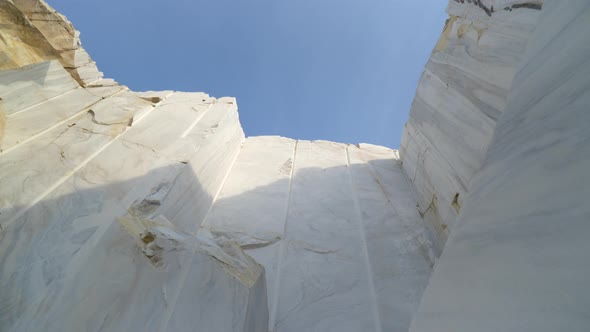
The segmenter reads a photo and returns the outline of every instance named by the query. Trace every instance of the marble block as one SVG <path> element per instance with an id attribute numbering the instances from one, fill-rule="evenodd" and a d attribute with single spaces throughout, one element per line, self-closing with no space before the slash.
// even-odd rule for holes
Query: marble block
<path id="1" fill-rule="evenodd" d="M 587 171 L 590 167 L 590 114 L 587 109 L 590 104 L 590 45 L 586 42 L 590 29 L 590 2 L 578 1 L 548 2 L 544 5 L 538 28 L 532 36 L 509 93 L 505 110 L 499 120 L 482 168 L 476 173 L 459 219 L 437 264 L 411 328 L 411 332 L 443 331 L 587 331 L 590 324 L 590 293 L 587 289 L 590 268 L 587 257 L 590 247 L 590 208 L 587 201 L 590 178 Z"/>
<path id="2" fill-rule="evenodd" d="M 541 11 L 535 6 L 518 6 L 517 1 L 499 0 L 463 1 L 450 0 L 447 10 L 449 18 L 419 81 L 408 121 L 404 128 L 400 150 L 404 171 L 413 184 L 418 195 L 418 209 L 427 222 L 438 256 L 442 250 L 448 234 L 461 210 L 464 199 L 468 194 L 472 177 L 484 162 L 485 154 L 494 133 L 498 119 L 504 111 L 512 80 L 521 62 L 529 39 L 536 26 Z"/>
<path id="3" fill-rule="evenodd" d="M 165 274 L 158 272 L 151 273 L 152 265 L 137 259 L 135 247 L 126 238 L 114 218 L 124 214 L 135 200 L 162 184 L 170 184 L 169 200 L 161 202 L 162 216 L 169 216 L 175 227 L 196 231 L 200 223 L 191 210 L 175 210 L 170 202 L 179 194 L 184 195 L 183 206 L 197 208 L 204 216 L 241 146 L 243 135 L 237 116 L 235 100 L 224 98 L 217 100 L 200 93 L 175 93 L 155 105 L 127 92 L 103 100 L 110 106 L 95 107 L 92 113 L 85 112 L 84 120 L 68 128 L 78 134 L 61 134 L 60 139 L 71 143 L 57 145 L 64 147 L 65 163 L 57 151 L 42 149 L 47 139 L 40 137 L 7 153 L 0 158 L 16 158 L 37 170 L 29 174 L 16 171 L 0 178 L 0 182 L 20 181 L 19 176 L 33 176 L 36 190 L 10 196 L 22 201 L 11 204 L 19 213 L 1 215 L 2 228 L 0 245 L 3 259 L 1 289 L 13 288 L 14 292 L 4 292 L 1 300 L 10 302 L 13 309 L 0 316 L 0 324 L 10 330 L 33 329 L 43 325 L 45 330 L 85 330 L 105 326 L 106 330 L 135 329 L 160 331 L 163 314 L 154 316 L 159 321 L 150 325 L 148 317 L 157 306 L 141 305 L 151 289 L 162 293 L 162 287 L 167 288 L 171 298 L 183 284 L 180 271 L 188 271 L 192 255 L 181 255 L 176 258 L 181 266 Z M 242 326 L 258 326 L 258 321 L 269 322 L 265 315 L 262 320 L 247 320 Z M 60 304 L 38 312 L 50 298 Z M 247 295 L 248 300 L 257 303 L 266 298 L 265 292 L 263 296 Z M 18 154 L 35 152 L 39 158 L 18 158 Z M 251 286 L 258 292 L 266 291 L 266 287 L 257 282 Z M 123 131 L 111 136 L 111 129 L 123 123 Z M 1 187 L 11 193 L 21 186 L 11 185 Z M 216 267 L 210 259 L 202 262 L 203 266 Z M 130 123 L 127 113 L 139 116 Z M 200 195 L 189 195 L 183 186 Z M 64 166 L 62 176 L 54 171 Z M 167 303 L 163 301 L 161 311 L 166 312 Z M 56 158 L 56 163 L 39 162 Z M 99 297 L 94 291 L 105 288 Z M 144 108 L 141 112 L 134 111 L 140 105 Z M 93 278 L 98 272 L 104 279 Z M 84 140 L 75 135 L 87 135 Z M 86 129 L 79 133 L 75 127 Z M 258 314 L 261 310 L 243 315 Z"/>

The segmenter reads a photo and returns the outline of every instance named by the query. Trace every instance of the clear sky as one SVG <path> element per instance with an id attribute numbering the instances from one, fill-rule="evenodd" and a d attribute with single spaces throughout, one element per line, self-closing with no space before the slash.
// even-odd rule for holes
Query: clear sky
<path id="1" fill-rule="evenodd" d="M 247 136 L 264 135 L 278 135 L 301 139 L 323 139 L 351 143 L 365 142 L 397 148 L 421 72 L 441 32 L 447 16 L 444 11 L 447 0 L 220 0 L 109 0 L 91 1 L 69 0 L 47 0 L 51 5 L 69 18 L 80 31 L 83 45 L 106 76 L 112 78 L 136 91 L 153 90 L 204 91 L 215 97 L 233 96 L 237 98 L 242 125 Z"/>

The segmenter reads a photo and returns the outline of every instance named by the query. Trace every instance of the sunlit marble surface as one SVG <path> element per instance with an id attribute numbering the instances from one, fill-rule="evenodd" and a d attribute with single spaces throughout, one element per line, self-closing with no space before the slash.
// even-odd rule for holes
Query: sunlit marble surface
<path id="1" fill-rule="evenodd" d="M 135 93 L 109 79 L 96 80 L 97 70 L 83 50 L 78 47 L 70 60 L 67 48 L 59 56 L 48 47 L 59 47 L 78 38 L 74 35 L 60 36 L 61 29 L 71 29 L 70 24 L 40 1 L 19 1 L 0 6 L 3 17 L 14 15 L 14 4 L 34 20 L 24 25 L 33 28 L 37 44 L 31 46 L 31 60 L 48 60 L 0 72 L 0 331 L 164 331 L 194 330 L 217 331 L 259 331 L 267 329 L 268 317 L 266 286 L 263 268 L 243 253 L 238 244 L 227 240 L 230 256 L 239 257 L 235 265 L 220 262 L 218 257 L 197 245 L 179 249 L 175 247 L 163 250 L 161 264 L 156 266 L 134 238 L 117 220 L 128 216 L 137 204 L 150 196 L 148 207 L 141 210 L 143 220 L 167 220 L 171 229 L 193 237 L 218 193 L 242 146 L 244 135 L 239 123 L 235 98 L 212 98 L 205 94 L 166 91 Z M 8 27 L 18 36 L 20 23 Z M 74 61 L 71 69 L 62 67 L 66 61 Z M 17 15 L 16 22 L 27 20 Z"/>
<path id="2" fill-rule="evenodd" d="M 209 277 L 223 289 L 230 286 L 231 279 L 223 279 L 224 272 L 216 263 L 201 256 L 182 253 L 168 256 L 168 269 L 164 271 L 154 269 L 115 220 L 124 214 L 134 202 L 162 183 L 170 183 L 169 199 L 159 203 L 161 214 L 167 216 L 177 227 L 196 232 L 200 220 L 191 208 L 206 212 L 231 166 L 244 138 L 237 116 L 235 100 L 230 98 L 216 100 L 202 93 L 166 93 L 158 104 L 153 104 L 126 92 L 112 97 L 106 97 L 94 106 L 86 107 L 84 99 L 78 99 L 78 108 L 85 111 L 80 119 L 74 117 L 55 130 L 51 128 L 0 156 L 4 173 L 0 180 L 2 184 L 2 227 L 0 246 L 2 254 L 1 280 L 3 311 L 0 320 L 2 326 L 14 331 L 43 329 L 48 331 L 69 330 L 128 330 L 163 331 L 169 322 L 176 327 L 188 321 L 171 314 L 170 305 L 175 304 L 179 294 L 199 294 L 181 292 L 186 280 L 182 278 L 197 259 L 198 268 L 213 274 Z M 217 322 L 229 318 L 230 313 L 222 310 L 224 304 L 241 298 L 247 301 L 255 293 L 241 292 L 217 297 L 223 317 L 201 320 L 202 328 L 212 324 L 207 330 L 228 331 Z M 193 289 L 202 282 L 211 284 L 206 277 L 187 283 Z M 263 295 L 266 302 L 265 284 L 253 291 Z M 174 209 L 178 203 L 190 209 Z M 236 331 L 242 331 L 244 325 L 236 324 Z M 244 317 L 247 313 L 236 311 L 235 315 Z M 254 314 L 268 312 L 262 308 Z"/>
<path id="3" fill-rule="evenodd" d="M 47 330 L 162 331 L 202 330 L 207 331 L 341 331 L 406 329 L 430 271 L 431 263 L 419 214 L 405 205 L 416 200 L 402 174 L 396 151 L 368 145 L 358 147 L 323 141 L 297 141 L 280 137 L 257 137 L 244 140 L 234 98 L 212 98 L 205 94 L 167 91 L 134 93 L 106 78 L 84 88 L 84 81 L 64 69 L 56 59 L 0 73 L 3 106 L 0 202 L 0 289 L 0 326 L 7 331 Z M 184 234 L 182 240 L 207 233 L 228 246 L 239 259 L 230 265 L 198 246 L 182 246 L 177 238 L 165 238 L 172 247 L 158 250 L 157 260 L 145 246 L 163 243 L 133 231 L 140 225 L 160 227 L 162 219 L 172 234 Z M 243 254 L 242 250 L 261 263 L 265 269 Z M 374 211 L 377 206 L 386 213 Z"/>
<path id="4" fill-rule="evenodd" d="M 27 52 L 21 52 L 22 47 L 16 47 L 15 58 L 26 57 L 40 57 L 34 53 L 42 53 L 44 59 L 50 58 L 58 60 L 76 82 L 83 87 L 95 85 L 113 85 L 114 81 L 102 79 L 103 73 L 99 71 L 95 63 L 81 45 L 80 34 L 67 19 L 66 17 L 57 12 L 53 8 L 43 1 L 37 0 L 14 0 L 3 2 L 5 7 L 12 7 L 10 11 L 14 14 L 16 9 L 21 17 L 16 25 L 18 31 L 20 23 L 34 31 L 22 35 L 15 40 L 23 39 L 25 44 L 32 49 Z M 28 63 L 35 63 L 41 61 L 28 61 Z M 8 29 L 15 28 L 9 26 Z M 7 40 L 3 38 L 4 43 Z"/>

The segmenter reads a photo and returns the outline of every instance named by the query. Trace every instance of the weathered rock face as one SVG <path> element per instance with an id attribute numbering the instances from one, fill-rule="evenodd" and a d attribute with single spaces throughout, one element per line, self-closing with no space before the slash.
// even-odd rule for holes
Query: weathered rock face
<path id="1" fill-rule="evenodd" d="M 184 250 L 165 247 L 158 253 L 162 267 L 153 261 L 154 254 L 145 251 L 134 241 L 141 233 L 129 235 L 116 219 L 127 217 L 146 196 L 149 205 L 132 216 L 144 220 L 151 227 L 161 226 L 159 220 L 170 220 L 172 231 L 195 234 L 223 181 L 244 140 L 233 99 L 215 99 L 200 93 L 160 93 L 161 102 L 153 104 L 154 94 L 136 94 L 120 86 L 104 88 L 80 87 L 57 61 L 49 61 L 3 72 L 0 77 L 6 122 L 3 134 L 1 165 L 2 229 L 0 233 L 2 308 L 0 323 L 4 330 L 113 330 L 159 331 L 186 328 L 225 331 L 258 331 L 267 324 L 266 289 L 263 268 L 234 247 L 219 247 L 234 260 L 222 261 L 186 234 Z M 211 299 L 191 305 L 201 316 L 180 306 L 183 296 Z M 146 226 L 143 239 L 147 242 L 151 229 Z M 153 242 L 160 247 L 161 237 L 156 237 Z M 27 79 L 22 84 L 14 76 Z M 196 281 L 184 282 L 197 275 Z M 221 297 L 210 293 L 225 292 Z"/>
<path id="2" fill-rule="evenodd" d="M 410 113 L 410 117 L 404 129 L 400 151 L 405 172 L 412 182 L 419 196 L 419 209 L 431 230 L 438 254 L 442 250 L 448 233 L 461 209 L 474 175 L 481 167 L 498 121 L 506 107 L 506 100 L 516 71 L 523 58 L 527 43 L 537 24 L 543 2 L 529 2 L 506 0 L 450 0 L 447 10 L 450 16 L 421 77 Z"/>

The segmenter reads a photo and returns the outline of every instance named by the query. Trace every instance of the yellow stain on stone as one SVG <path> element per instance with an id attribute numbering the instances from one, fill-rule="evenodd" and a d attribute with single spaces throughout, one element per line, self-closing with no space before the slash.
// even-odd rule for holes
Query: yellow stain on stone
<path id="1" fill-rule="evenodd" d="M 477 37 L 477 41 L 478 43 L 483 34 L 486 30 L 486 28 L 479 28 L 475 27 L 472 23 L 468 24 L 460 24 L 457 30 L 457 36 L 459 39 L 463 38 L 466 34 L 472 31 L 476 33 Z"/>
<path id="2" fill-rule="evenodd" d="M 5 1 L 0 1 L 0 70 L 12 69 L 48 60 L 59 59 L 60 55 L 49 44 L 40 32 L 22 14 L 11 2 Z"/>
<path id="3" fill-rule="evenodd" d="M 115 138 L 121 134 L 127 129 L 127 125 L 125 124 L 114 124 L 110 126 L 110 137 L 114 139 Z"/>
<path id="4" fill-rule="evenodd" d="M 435 51 L 441 51 L 445 49 L 446 49 L 451 33 L 454 24 L 458 16 L 450 15 L 449 19 L 447 19 L 441 35 L 436 45 L 435 46 Z"/>
<path id="5" fill-rule="evenodd" d="M 5 132 L 6 123 L 7 119 L 6 114 L 3 110 L 2 107 L 2 101 L 0 101 L 0 148 L 2 145 L 2 143 Z M 1 148 L 0 150 L 1 152 Z"/>

